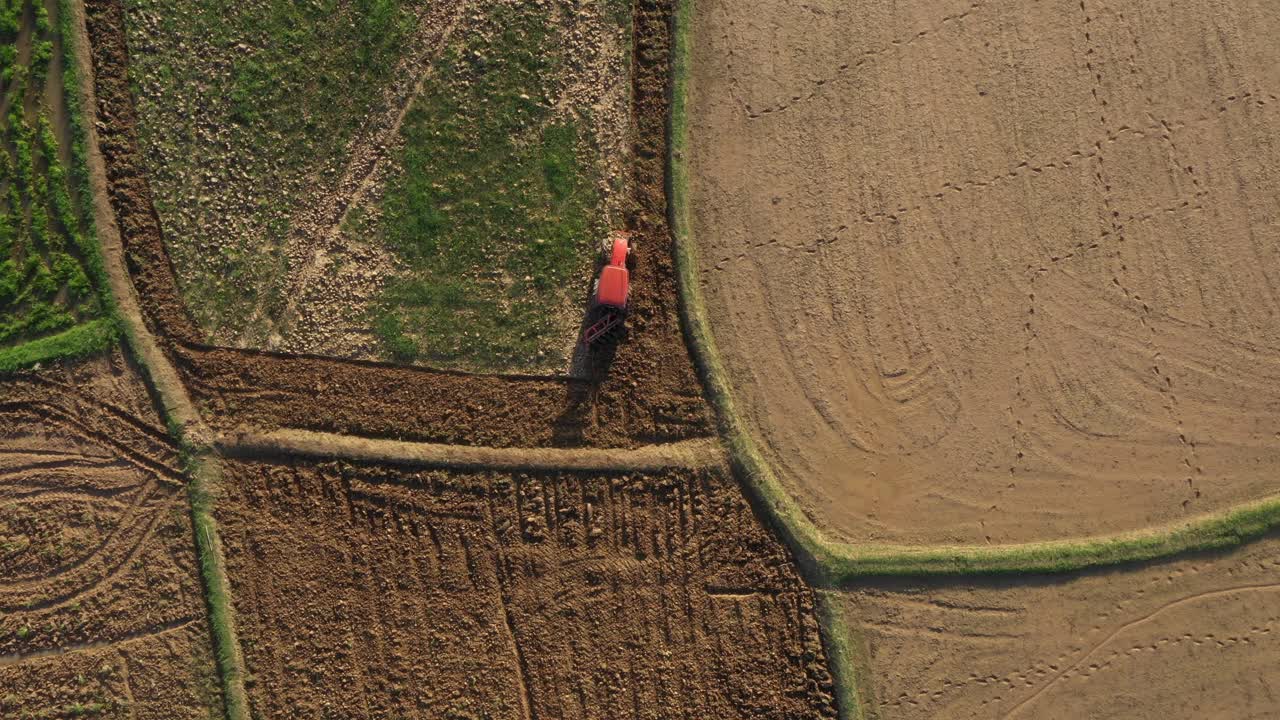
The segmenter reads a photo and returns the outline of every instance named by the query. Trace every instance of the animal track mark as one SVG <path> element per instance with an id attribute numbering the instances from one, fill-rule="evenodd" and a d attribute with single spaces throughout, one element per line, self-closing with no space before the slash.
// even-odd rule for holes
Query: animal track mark
<path id="1" fill-rule="evenodd" d="M 1118 627 L 1101 640 L 1093 645 L 1086 653 L 1073 663 L 1052 677 L 1036 691 L 1012 707 L 1002 718 L 1008 720 L 1061 680 L 1068 673 L 1076 671 L 1102 648 L 1124 632 L 1147 623 L 1166 611 L 1202 600 L 1226 596 L 1237 593 L 1263 592 L 1280 590 L 1280 583 L 1258 583 L 1196 593 L 1170 601 L 1139 617 Z"/>
<path id="2" fill-rule="evenodd" d="M 855 59 L 842 63 L 830 74 L 826 77 L 810 81 L 816 89 L 803 93 L 790 95 L 789 99 L 779 101 L 758 110 L 753 110 L 750 104 L 739 100 L 747 117 L 752 120 L 780 113 L 814 99 L 827 87 L 848 79 L 851 71 L 855 70 L 901 48 L 909 46 L 923 39 L 934 36 L 950 25 L 963 21 L 989 4 L 992 0 L 975 0 L 962 12 L 942 17 L 939 21 L 927 28 L 915 31 L 909 35 L 892 40 L 888 44 L 861 52 Z"/>

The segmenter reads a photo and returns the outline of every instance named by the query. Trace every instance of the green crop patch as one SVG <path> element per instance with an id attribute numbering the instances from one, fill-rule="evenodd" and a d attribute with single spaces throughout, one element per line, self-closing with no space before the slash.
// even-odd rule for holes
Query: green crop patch
<path id="1" fill-rule="evenodd" d="M 51 17 L 44 3 L 27 0 L 0 0 L 0 363 L 6 370 L 59 356 L 79 356 L 101 349 L 115 337 L 113 325 L 106 321 L 108 301 L 95 286 L 101 270 L 91 224 L 80 201 L 84 179 L 82 129 L 73 79 L 59 53 L 62 44 L 57 15 Z"/>
<path id="2" fill-rule="evenodd" d="M 187 308 L 211 343 L 489 371 L 563 371 L 569 365 L 599 241 L 625 212 L 629 134 L 630 6 L 617 0 L 482 3 L 411 0 L 258 0 L 230 5 L 199 0 L 126 0 L 126 17 L 143 155 L 172 264 Z"/>
<path id="3" fill-rule="evenodd" d="M 363 222 L 362 233 L 382 234 L 404 269 L 390 279 L 376 307 L 373 325 L 388 355 L 402 361 L 421 360 L 478 369 L 500 369 L 563 365 L 564 326 L 548 309 L 566 306 L 588 283 L 597 238 L 604 230 L 595 183 L 596 169 L 581 160 L 584 133 L 573 119 L 557 116 L 545 93 L 562 65 L 547 13 L 523 6 L 494 11 L 484 27 L 450 48 L 435 69 L 419 102 L 411 108 L 403 128 L 404 146 L 397 173 L 388 183 L 378 222 Z"/>

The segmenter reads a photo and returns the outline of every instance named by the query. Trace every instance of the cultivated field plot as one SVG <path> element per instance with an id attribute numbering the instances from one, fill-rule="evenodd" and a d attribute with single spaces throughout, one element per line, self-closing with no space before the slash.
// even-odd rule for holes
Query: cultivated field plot
<path id="1" fill-rule="evenodd" d="M 843 602 L 858 642 L 869 652 L 873 716 L 884 719 L 1031 718 L 1048 720 L 1084 718 L 1126 718 L 1137 720 L 1192 717 L 1245 719 L 1275 717 L 1280 675 L 1280 540 L 1274 536 L 1238 551 L 1153 564 L 1136 570 L 1090 573 L 1082 576 L 930 585 L 909 583 L 874 586 L 844 595 Z"/>
<path id="2" fill-rule="evenodd" d="M 795 574 L 788 555 L 759 524 L 732 483 L 716 472 L 674 472 L 655 477 L 619 476 L 460 474 L 327 464 L 228 463 L 218 513 L 249 676 L 247 684 L 256 716 L 276 718 L 599 718 L 700 717 L 833 718 L 832 689 L 814 616 L 812 595 Z"/>
<path id="3" fill-rule="evenodd" d="M 142 150 L 183 297 L 208 339 L 218 344 L 485 370 L 567 370 L 600 240 L 611 225 L 624 223 L 630 130 L 631 4 L 614 0 L 474 3 L 451 0 L 342 0 L 302 5 L 284 0 L 226 4 L 201 0 L 128 0 L 125 5 Z"/>
<path id="4" fill-rule="evenodd" d="M 80 111 L 74 93 L 74 74 L 65 71 L 59 1 L 0 0 L 0 369 L 36 362 L 57 352 L 102 350 L 111 340 L 110 324 L 103 318 L 102 300 L 90 282 L 97 256 L 88 222 L 79 204 L 79 188 L 84 179 Z"/>
<path id="5" fill-rule="evenodd" d="M 0 716 L 7 718 L 93 717 L 151 719 L 220 717 L 220 702 L 185 493 L 175 452 L 133 371 L 117 355 L 88 362 L 70 370 L 51 371 L 9 380 L 0 385 L 0 608 Z"/>
<path id="6" fill-rule="evenodd" d="M 851 541 L 999 543 L 1120 531 L 1206 512 L 1274 491 L 1280 443 L 1274 420 L 1280 407 L 1280 203 L 1275 168 L 1280 166 L 1280 5 L 1263 0 L 1221 2 L 925 0 L 894 3 L 735 3 L 695 2 L 691 90 L 692 202 L 709 315 L 742 409 L 770 460 L 822 527 Z"/>
<path id="7" fill-rule="evenodd" d="M 244 421 L 262 428 L 290 427 L 382 437 L 456 443 L 624 446 L 706 436 L 712 422 L 682 336 L 664 187 L 669 90 L 670 1 L 636 4 L 631 22 L 635 47 L 630 86 L 632 141 L 623 184 L 628 190 L 626 224 L 644 250 L 637 258 L 626 342 L 592 357 L 587 380 L 562 374 L 529 377 L 409 368 L 315 356 L 300 356 L 256 350 L 210 347 L 182 297 L 153 200 L 147 162 L 140 150 L 127 28 L 137 17 L 127 13 L 122 0 L 85 0 L 86 23 L 91 49 L 99 144 L 124 253 L 141 308 L 211 424 L 230 430 Z M 561 176 L 552 163 L 550 176 Z"/>

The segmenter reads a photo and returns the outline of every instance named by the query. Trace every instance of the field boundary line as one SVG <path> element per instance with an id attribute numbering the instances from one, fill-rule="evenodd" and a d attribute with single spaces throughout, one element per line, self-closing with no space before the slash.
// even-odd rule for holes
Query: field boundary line
<path id="1" fill-rule="evenodd" d="M 220 475 L 220 464 L 213 454 L 212 433 L 201 418 L 175 368 L 150 331 L 141 312 L 137 291 L 127 270 L 119 224 L 110 198 L 110 190 L 98 134 L 97 82 L 85 0 L 61 0 L 63 28 L 68 28 L 64 42 L 74 46 L 74 63 L 67 70 L 75 72 L 84 120 L 85 160 L 97 242 L 110 295 L 126 344 L 141 368 L 145 382 L 160 405 L 168 430 L 178 444 L 186 473 L 195 547 L 198 555 L 214 655 L 222 689 L 223 709 L 227 720 L 251 720 L 245 682 L 244 658 L 236 632 L 225 561 L 213 511 L 215 494 Z"/>
<path id="2" fill-rule="evenodd" d="M 215 442 L 217 449 L 226 456 L 252 459 L 286 455 L 320 459 L 338 459 L 463 470 L 619 472 L 660 472 L 670 469 L 698 469 L 726 466 L 728 460 L 716 438 L 706 438 L 666 444 L 648 445 L 633 449 L 575 448 L 510 448 L 441 444 L 367 438 L 297 429 L 286 429 L 268 432 L 242 431 L 220 435 Z"/>
<path id="3" fill-rule="evenodd" d="M 869 661 L 849 644 L 852 627 L 836 601 L 827 597 L 820 588 L 826 584 L 828 562 L 817 530 L 774 476 L 735 413 L 731 391 L 708 321 L 698 281 L 697 258 L 691 235 L 688 166 L 688 109 L 694 0 L 675 0 L 673 17 L 672 88 L 667 159 L 668 209 L 674 244 L 679 312 L 693 359 L 716 414 L 719 432 L 727 449 L 729 462 L 751 504 L 762 511 L 779 537 L 794 554 L 804 579 L 813 587 L 821 643 L 827 657 L 827 667 L 832 676 L 837 712 L 840 720 L 874 720 L 875 705 L 862 697 L 861 687 L 869 687 Z"/>

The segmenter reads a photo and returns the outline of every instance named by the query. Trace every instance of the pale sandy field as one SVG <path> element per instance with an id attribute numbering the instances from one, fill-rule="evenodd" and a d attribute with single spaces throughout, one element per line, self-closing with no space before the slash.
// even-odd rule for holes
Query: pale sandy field
<path id="1" fill-rule="evenodd" d="M 1276 491 L 1280 452 L 1280 195 L 1280 4 L 1267 0 L 1041 0 L 908 0 L 894 3 L 697 0 L 694 15 L 690 121 L 693 227 L 712 327 L 747 422 L 787 485 L 829 535 L 853 541 L 999 543 L 1114 533 L 1209 512 Z"/>
<path id="2" fill-rule="evenodd" d="M 1036 720 L 1124 719 L 1129 720 L 1245 720 L 1277 717 L 1280 696 L 1280 539 L 1272 538 L 1231 554 L 1197 556 L 1126 571 L 1097 572 L 1077 577 L 933 584 L 908 583 L 875 585 L 842 596 L 854 640 L 862 646 L 871 667 L 869 712 L 881 720 L 985 718 Z"/>

